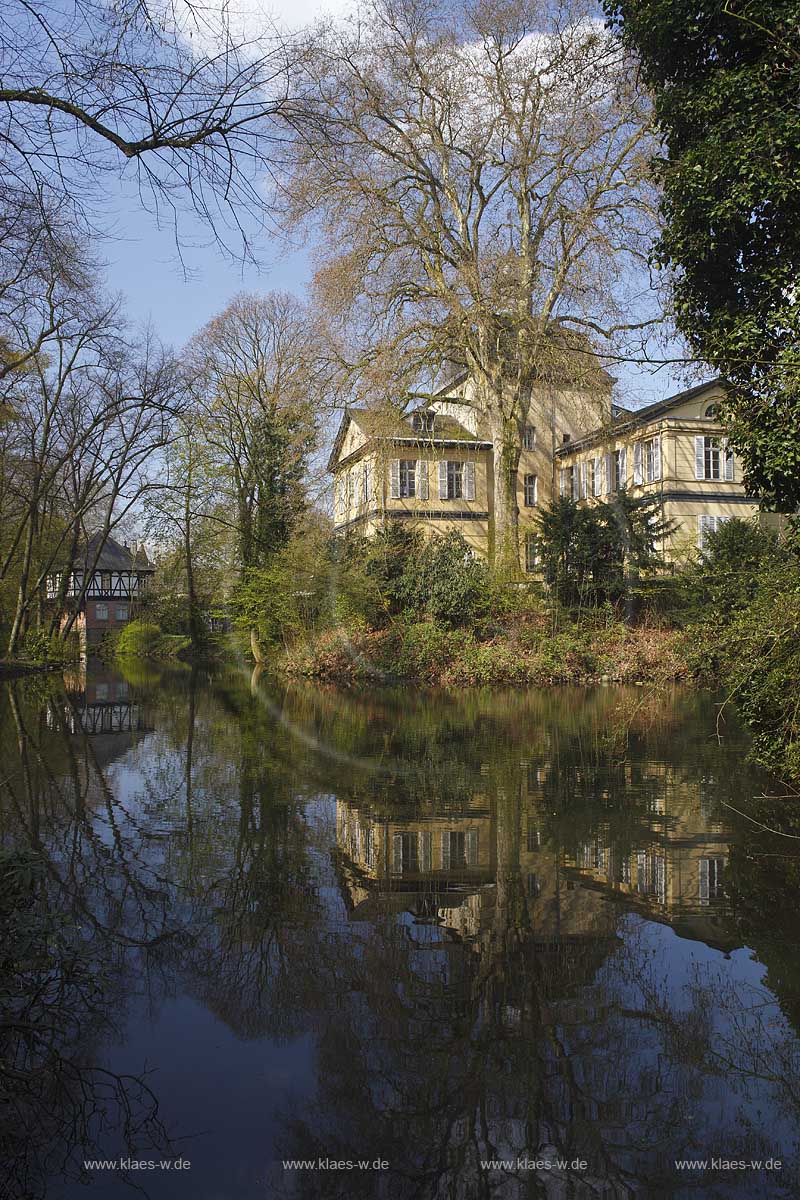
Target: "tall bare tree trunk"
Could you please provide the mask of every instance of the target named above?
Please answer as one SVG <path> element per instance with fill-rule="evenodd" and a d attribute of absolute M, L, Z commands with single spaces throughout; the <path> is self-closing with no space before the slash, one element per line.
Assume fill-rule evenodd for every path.
<path fill-rule="evenodd" d="M 490 550 L 492 565 L 497 573 L 504 576 L 515 576 L 519 574 L 519 513 L 516 484 L 520 455 L 519 432 L 517 422 L 496 411 L 490 415 L 490 434 L 493 445 L 494 503 L 493 527 L 490 531 Z"/>

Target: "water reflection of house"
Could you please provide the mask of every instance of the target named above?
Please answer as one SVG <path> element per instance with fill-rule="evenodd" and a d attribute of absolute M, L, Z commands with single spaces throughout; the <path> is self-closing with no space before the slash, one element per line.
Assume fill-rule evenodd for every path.
<path fill-rule="evenodd" d="M 93 737 L 144 732 L 149 728 L 140 704 L 131 693 L 129 683 L 116 673 L 103 668 L 90 660 L 90 664 L 69 672 L 65 677 L 66 694 L 62 702 L 52 702 L 47 713 L 48 724 L 53 728 L 60 728 L 72 735 L 82 734 Z"/>
<path fill-rule="evenodd" d="M 513 837 L 503 834 L 503 844 L 514 846 L 514 861 L 503 860 L 504 874 L 513 874 L 526 899 L 535 939 L 610 936 L 623 906 L 670 925 L 681 935 L 727 949 L 732 947 L 723 882 L 730 838 L 716 808 L 716 781 L 696 782 L 666 763 L 626 764 L 617 783 L 624 801 L 622 813 L 617 802 L 616 817 L 593 822 L 591 836 L 573 845 L 555 845 L 547 800 L 548 767 L 532 769 L 514 812 Z M 496 920 L 498 861 L 498 810 L 481 795 L 454 814 L 415 811 L 415 816 L 374 814 L 369 809 L 341 799 L 337 800 L 337 838 L 341 884 L 351 917 L 372 919 L 380 912 L 407 912 L 416 918 L 433 919 L 463 939 L 475 939 Z M 594 811 L 601 813 L 613 790 L 612 783 L 595 798 Z"/>
<path fill-rule="evenodd" d="M 690 780 L 668 763 L 637 764 L 634 778 L 626 779 L 632 804 L 644 801 L 636 829 L 625 845 L 614 839 L 609 822 L 597 824 L 592 837 L 564 851 L 563 864 L 568 876 L 584 887 L 598 888 L 651 918 L 671 924 L 680 934 L 714 944 L 730 944 L 723 879 L 728 857 L 730 834 L 719 817 L 716 802 L 716 780 Z M 533 796 L 529 828 L 537 828 L 536 800 Z M 532 850 L 529 832 L 528 851 Z"/>
<path fill-rule="evenodd" d="M 461 907 L 466 897 L 492 882 L 494 875 L 492 818 L 484 801 L 477 797 L 473 809 L 438 816 L 425 813 L 407 817 L 381 817 L 341 800 L 337 801 L 337 843 L 340 853 L 341 876 L 349 911 L 354 919 L 370 918 L 380 911 L 409 911 L 425 919 Z"/>
<path fill-rule="evenodd" d="M 496 812 L 487 806 L 485 798 L 478 797 L 477 811 L 389 816 L 376 814 L 340 798 L 337 802 L 338 875 L 350 919 L 373 920 L 391 913 L 408 913 L 414 921 L 439 924 L 443 940 L 455 937 L 480 949 L 480 943 L 497 925 L 499 897 L 498 877 L 513 878 L 513 887 L 521 888 L 526 900 L 527 941 L 541 945 L 588 937 L 605 939 L 612 938 L 618 913 L 605 897 L 575 888 L 562 874 L 558 861 L 541 859 L 534 869 L 520 870 L 521 862 L 498 864 L 498 826 Z"/>

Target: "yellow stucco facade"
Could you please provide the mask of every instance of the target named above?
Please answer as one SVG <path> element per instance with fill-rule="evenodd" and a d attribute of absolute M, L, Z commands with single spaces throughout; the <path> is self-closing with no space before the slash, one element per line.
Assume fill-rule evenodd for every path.
<path fill-rule="evenodd" d="M 634 412 L 613 408 L 609 381 L 605 376 L 593 389 L 566 386 L 534 388 L 524 431 L 517 480 L 521 560 L 526 569 L 536 570 L 532 547 L 538 511 L 557 494 L 568 494 L 581 504 L 607 500 L 624 486 L 632 495 L 650 495 L 658 500 L 660 514 L 672 527 L 661 548 L 666 562 L 684 561 L 702 549 L 705 536 L 730 517 L 756 517 L 759 503 L 745 494 L 738 460 L 728 447 L 714 411 L 723 393 L 718 382 L 706 384 Z M 389 520 L 409 520 L 428 534 L 457 529 L 479 555 L 489 554 L 494 513 L 494 458 L 492 438 L 471 397 L 469 380 L 463 379 L 458 386 L 435 398 L 428 409 L 402 418 L 365 409 L 346 412 L 328 465 L 334 477 L 334 523 L 336 530 L 371 536 Z"/>
<path fill-rule="evenodd" d="M 716 410 L 723 394 L 720 384 L 714 381 L 638 411 L 624 415 L 614 423 L 558 449 L 556 456 L 558 490 L 581 503 L 608 500 L 623 487 L 633 496 L 650 496 L 658 502 L 658 511 L 671 528 L 661 547 L 666 563 L 687 561 L 703 548 L 705 537 L 728 518 L 759 518 L 758 500 L 745 494 L 740 461 L 727 444 L 723 429 L 716 418 Z"/>

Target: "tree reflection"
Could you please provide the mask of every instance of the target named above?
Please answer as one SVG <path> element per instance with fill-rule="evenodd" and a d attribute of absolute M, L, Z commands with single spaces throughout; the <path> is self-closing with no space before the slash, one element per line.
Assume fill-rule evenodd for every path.
<path fill-rule="evenodd" d="M 798 1117 L 795 967 L 762 932 L 781 904 L 768 896 L 776 878 L 725 809 L 758 789 L 734 743 L 716 741 L 703 700 L 674 694 L 645 706 L 634 692 L 443 696 L 298 690 L 195 668 L 175 677 L 78 682 L 70 693 L 8 689 L 0 721 L 7 768 L 0 792 L 2 839 L 16 876 L 0 893 L 12 985 L 5 999 L 2 1087 L 10 1094 L 20 1069 L 37 1085 L 16 1092 L 1 1147 L 19 1195 L 43 1195 L 47 1174 L 70 1172 L 111 1144 L 136 1155 L 165 1138 L 146 1079 L 111 1075 L 110 1033 L 143 1008 L 152 1016 L 167 997 L 188 993 L 242 1038 L 280 1043 L 311 1034 L 316 1048 L 317 1097 L 288 1107 L 275 1158 L 388 1159 L 388 1172 L 275 1173 L 275 1192 L 303 1196 L 482 1197 L 655 1195 L 684 1185 L 673 1162 L 731 1146 L 764 1159 L 794 1143 Z M 690 970 L 674 933 L 728 954 L 746 939 L 761 952 L 783 1011 L 761 983 L 734 978 L 721 957 Z M 481 1165 L 524 1157 L 587 1161 L 586 1169 L 540 1171 Z M 779 875 L 784 910 L 796 886 L 794 861 Z M 41 933 L 25 932 L 33 914 Z"/>

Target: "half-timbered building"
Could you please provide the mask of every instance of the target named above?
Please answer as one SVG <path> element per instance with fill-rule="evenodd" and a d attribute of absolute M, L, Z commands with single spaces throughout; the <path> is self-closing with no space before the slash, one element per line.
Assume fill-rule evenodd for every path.
<path fill-rule="evenodd" d="M 143 547 L 132 548 L 108 537 L 103 540 L 100 534 L 93 534 L 85 544 L 70 572 L 58 571 L 47 577 L 47 599 L 63 606 L 65 621 L 71 613 L 77 611 L 76 627 L 89 643 L 100 641 L 105 633 L 128 623 L 134 616 L 145 595 L 154 570 Z"/>

